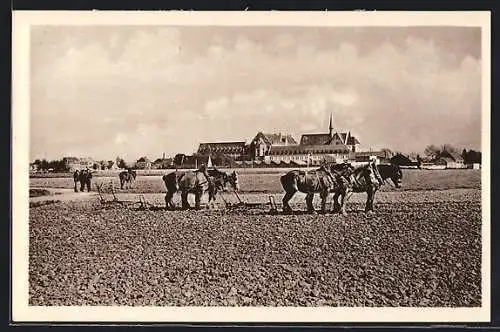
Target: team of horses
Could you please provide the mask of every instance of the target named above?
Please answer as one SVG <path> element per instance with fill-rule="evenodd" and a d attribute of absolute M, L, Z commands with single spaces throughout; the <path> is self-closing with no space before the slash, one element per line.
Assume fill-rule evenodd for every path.
<path fill-rule="evenodd" d="M 374 211 L 373 201 L 377 191 L 390 179 L 396 188 L 400 188 L 403 174 L 399 166 L 394 164 L 381 164 L 377 165 L 374 161 L 354 168 L 350 163 L 338 163 L 326 164 L 316 169 L 307 171 L 297 170 L 290 171 L 280 177 L 280 181 L 285 193 L 283 200 L 283 212 L 288 213 L 293 212 L 289 204 L 290 199 L 298 192 L 306 193 L 306 200 L 307 212 L 316 213 L 313 204 L 314 195 L 318 193 L 321 198 L 321 213 L 326 212 L 326 203 L 328 196 L 333 193 L 333 212 L 346 214 L 345 206 L 349 198 L 355 193 L 367 193 L 367 200 L 365 206 L 365 212 Z M 226 189 L 228 184 L 235 191 L 239 190 L 238 176 L 236 172 L 227 173 L 216 169 L 211 170 L 177 171 L 162 176 L 167 192 L 165 198 L 166 208 L 175 209 L 176 207 L 172 201 L 174 194 L 180 192 L 182 209 L 189 209 L 188 194 L 195 194 L 195 209 L 199 209 L 202 195 L 208 192 L 208 204 L 215 200 L 217 192 Z"/>
<path fill-rule="evenodd" d="M 78 193 L 78 184 L 80 184 L 80 190 L 81 192 L 85 191 L 85 187 L 89 193 L 91 191 L 91 187 L 92 173 L 89 169 L 83 169 L 81 170 L 77 170 L 73 173 L 74 185 L 74 191 Z"/>
<path fill-rule="evenodd" d="M 396 188 L 400 187 L 403 175 L 399 166 L 392 164 L 388 165 L 384 164 L 377 165 L 374 161 L 361 166 L 355 167 L 348 163 L 324 165 L 317 169 L 309 171 L 292 170 L 280 177 L 280 181 L 285 192 L 282 202 L 283 202 L 283 212 L 292 212 L 289 202 L 296 192 L 301 192 L 306 194 L 306 201 L 307 211 L 311 213 L 316 213 L 312 204 L 315 193 L 319 193 L 321 200 L 321 212 L 326 212 L 326 201 L 329 195 L 333 193 L 334 212 L 346 214 L 345 207 L 346 203 L 353 193 L 367 192 L 367 199 L 365 207 L 365 212 L 374 211 L 373 203 L 376 192 L 385 184 L 387 179 L 390 179 Z"/>
<path fill-rule="evenodd" d="M 167 191 L 165 198 L 166 208 L 176 209 L 176 207 L 172 201 L 173 196 L 176 192 L 180 192 L 181 198 L 182 209 L 186 209 L 190 208 L 188 201 L 188 194 L 194 194 L 195 198 L 195 209 L 199 209 L 202 195 L 206 192 L 208 193 L 208 203 L 215 201 L 218 191 L 226 189 L 228 184 L 236 191 L 239 191 L 238 174 L 234 171 L 230 173 L 221 171 L 217 169 L 212 169 L 208 170 L 201 170 L 178 172 L 174 172 L 167 174 L 162 177 Z"/>
<path fill-rule="evenodd" d="M 377 164 L 373 161 L 356 167 L 348 163 L 335 163 L 325 164 L 316 169 L 310 170 L 291 170 L 280 177 L 280 183 L 285 193 L 282 200 L 284 213 L 294 213 L 288 202 L 298 192 L 306 194 L 305 200 L 308 213 L 316 213 L 313 204 L 314 195 L 319 193 L 321 200 L 321 212 L 326 213 L 326 202 L 328 197 L 333 194 L 333 213 L 346 214 L 345 205 L 353 193 L 367 193 L 365 212 L 374 211 L 373 201 L 377 191 L 390 179 L 396 188 L 400 187 L 403 176 L 400 166 L 393 164 Z M 188 195 L 193 194 L 195 198 L 195 209 L 200 209 L 202 195 L 208 193 L 208 204 L 214 203 L 218 192 L 226 190 L 228 186 L 235 191 L 240 191 L 237 171 L 227 172 L 221 171 L 215 168 L 211 169 L 203 167 L 197 170 L 183 171 L 175 171 L 161 177 L 166 188 L 165 205 L 167 209 L 177 209 L 172 199 L 177 192 L 181 194 L 181 209 L 187 209 L 191 208 L 188 202 Z M 77 183 L 80 182 L 80 191 L 84 191 L 85 187 L 90 191 L 91 187 L 92 172 L 87 169 L 75 171 L 73 175 L 74 179 L 74 191 L 78 191 Z M 131 188 L 137 176 L 136 170 L 128 169 L 119 173 L 120 189 L 126 189 Z"/>

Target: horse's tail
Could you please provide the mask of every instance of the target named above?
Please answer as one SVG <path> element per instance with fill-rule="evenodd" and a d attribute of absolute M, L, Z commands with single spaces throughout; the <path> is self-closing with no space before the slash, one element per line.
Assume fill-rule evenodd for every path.
<path fill-rule="evenodd" d="M 280 181 L 283 188 L 286 192 L 296 192 L 298 191 L 298 187 L 296 174 L 292 172 L 288 172 L 280 177 Z"/>

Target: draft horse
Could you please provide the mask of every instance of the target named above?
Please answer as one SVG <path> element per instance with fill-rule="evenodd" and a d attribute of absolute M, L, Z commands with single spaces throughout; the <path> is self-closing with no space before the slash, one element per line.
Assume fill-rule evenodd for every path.
<path fill-rule="evenodd" d="M 129 187 L 127 188 L 132 188 L 132 184 L 135 180 L 137 176 L 136 171 L 131 169 L 129 169 L 119 173 L 120 184 L 120 188 L 122 189 Z"/>
<path fill-rule="evenodd" d="M 283 211 L 287 213 L 293 212 L 289 204 L 290 199 L 298 192 L 306 193 L 306 198 L 307 212 L 312 213 L 316 213 L 313 206 L 314 195 L 319 192 L 321 199 L 321 212 L 324 213 L 326 209 L 326 202 L 328 195 L 332 192 L 338 193 L 342 198 L 346 197 L 349 191 L 349 183 L 346 179 L 352 171 L 352 166 L 348 164 L 338 164 L 335 169 L 331 166 L 323 166 L 317 169 L 309 171 L 295 170 L 290 171 L 279 178 L 285 194 L 282 200 L 283 204 Z M 343 199 L 339 210 L 342 214 L 346 214 Z"/>
<path fill-rule="evenodd" d="M 202 195 L 208 191 L 208 202 L 214 201 L 218 190 L 224 190 L 229 183 L 235 191 L 239 190 L 238 174 L 234 171 L 229 174 L 228 173 L 213 169 L 214 170 L 203 171 L 199 170 L 179 172 L 177 171 L 164 175 L 162 179 L 165 185 L 167 192 L 165 198 L 166 208 L 176 209 L 176 205 L 171 201 L 175 193 L 180 191 L 183 210 L 191 208 L 188 202 L 188 194 L 195 194 L 195 209 L 200 209 Z"/>
<path fill-rule="evenodd" d="M 387 179 L 391 179 L 397 189 L 400 187 L 402 179 L 402 172 L 399 166 L 394 164 L 388 165 L 383 164 L 377 165 L 373 162 L 371 162 L 366 165 L 356 167 L 348 178 L 350 185 L 350 189 L 346 197 L 342 193 L 336 192 L 333 197 L 334 211 L 341 209 L 341 204 L 346 204 L 346 203 L 353 193 L 367 193 L 367 200 L 365 206 L 365 212 L 369 212 L 374 210 L 373 204 L 376 192 L 385 184 Z M 340 196 L 342 203 L 337 202 Z"/>
<path fill-rule="evenodd" d="M 91 186 L 92 172 L 88 169 L 83 169 L 81 170 L 77 170 L 73 173 L 74 185 L 74 192 L 78 192 L 77 182 L 78 183 L 80 183 L 80 190 L 82 193 L 85 189 L 86 186 L 89 193 L 91 190 Z"/>

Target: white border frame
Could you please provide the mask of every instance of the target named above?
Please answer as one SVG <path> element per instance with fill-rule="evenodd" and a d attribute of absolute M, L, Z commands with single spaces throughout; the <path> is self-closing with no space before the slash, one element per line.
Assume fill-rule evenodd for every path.
<path fill-rule="evenodd" d="M 246 11 L 230 12 L 166 11 L 162 12 L 74 11 L 13 11 L 13 43 L 12 148 L 12 207 L 13 211 L 12 228 L 12 318 L 14 322 L 121 322 L 291 322 L 463 322 L 486 322 L 490 320 L 490 114 L 491 19 L 488 11 L 464 12 L 280 12 L 275 11 L 261 12 Z M 340 26 L 348 27 L 363 26 L 444 26 L 477 27 L 482 28 L 482 182 L 482 307 L 476 308 L 343 308 L 319 307 L 315 308 L 293 307 L 115 307 L 108 306 L 84 307 L 45 307 L 28 305 L 28 266 L 29 236 L 28 227 L 29 205 L 29 111 L 30 29 L 31 25 L 112 25 L 225 26 Z"/>

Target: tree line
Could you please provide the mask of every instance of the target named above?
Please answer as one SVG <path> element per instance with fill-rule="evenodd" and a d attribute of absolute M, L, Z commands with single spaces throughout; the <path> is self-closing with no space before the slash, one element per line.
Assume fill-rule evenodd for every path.
<path fill-rule="evenodd" d="M 431 144 L 426 146 L 422 154 L 414 152 L 410 153 L 407 156 L 403 153 L 396 151 L 394 152 L 389 149 L 385 148 L 381 150 L 385 158 L 389 159 L 396 155 L 402 155 L 419 162 L 433 162 L 441 158 L 451 157 L 455 159 L 457 156 L 461 156 L 465 164 L 481 163 L 481 159 L 482 155 L 480 151 L 477 151 L 472 149 L 468 150 L 464 148 L 461 150 L 455 147 L 450 144 L 444 144 L 440 146 Z"/>
<path fill-rule="evenodd" d="M 33 163 L 37 170 L 45 171 L 52 170 L 55 172 L 66 172 L 70 171 L 70 163 L 67 158 L 65 158 L 49 161 L 45 159 L 36 159 Z M 123 169 L 128 167 L 127 163 L 121 158 L 117 157 L 115 161 L 109 160 L 107 161 L 103 160 L 94 162 L 91 168 L 95 170 L 104 170 L 109 169 L 116 163 L 117 167 Z"/>

